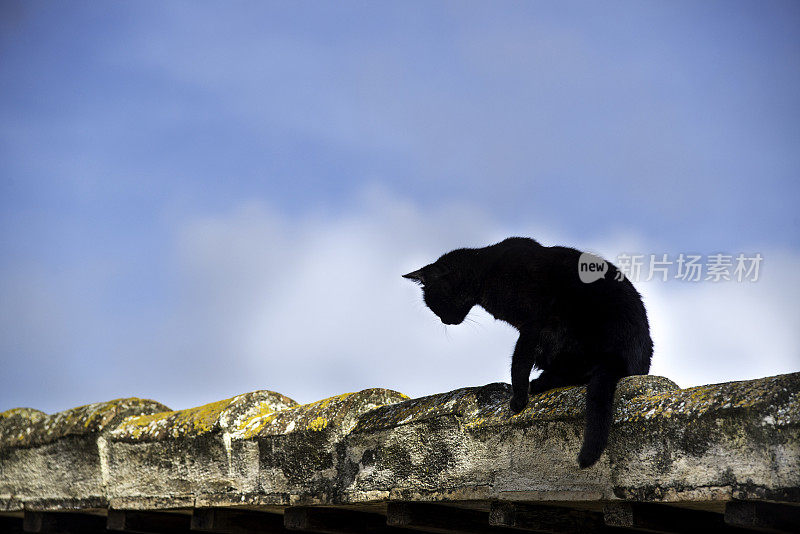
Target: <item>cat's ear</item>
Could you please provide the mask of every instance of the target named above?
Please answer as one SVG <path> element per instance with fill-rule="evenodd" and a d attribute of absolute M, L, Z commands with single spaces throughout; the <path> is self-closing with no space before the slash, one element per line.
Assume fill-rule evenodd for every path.
<path fill-rule="evenodd" d="M 423 268 L 418 270 L 414 271 L 404 275 L 401 275 L 405 278 L 412 280 L 421 284 L 425 284 L 425 277 L 423 273 Z"/>

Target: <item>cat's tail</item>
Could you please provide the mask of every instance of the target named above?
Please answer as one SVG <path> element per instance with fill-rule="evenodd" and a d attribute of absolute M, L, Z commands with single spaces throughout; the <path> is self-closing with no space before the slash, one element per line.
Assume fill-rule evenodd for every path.
<path fill-rule="evenodd" d="M 586 418 L 583 444 L 577 459 L 581 468 L 586 468 L 594 464 L 599 458 L 606 447 L 613 417 L 613 403 L 616 386 L 620 376 L 603 368 L 601 368 L 592 374 L 587 386 L 586 403 Z"/>

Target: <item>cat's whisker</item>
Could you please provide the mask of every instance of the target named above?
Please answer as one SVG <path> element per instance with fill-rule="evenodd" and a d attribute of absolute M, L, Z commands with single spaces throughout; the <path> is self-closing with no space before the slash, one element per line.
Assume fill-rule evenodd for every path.
<path fill-rule="evenodd" d="M 473 318 L 467 317 L 466 320 L 467 321 L 472 325 L 480 327 L 482 330 L 485 329 L 483 325 L 478 321 Z"/>

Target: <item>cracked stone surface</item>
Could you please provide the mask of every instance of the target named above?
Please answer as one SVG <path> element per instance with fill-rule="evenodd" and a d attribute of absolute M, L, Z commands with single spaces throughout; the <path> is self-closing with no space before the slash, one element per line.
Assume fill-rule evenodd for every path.
<path fill-rule="evenodd" d="M 395 391 L 375 388 L 300 405 L 280 393 L 259 390 L 192 409 L 172 411 L 156 401 L 131 398 L 92 404 L 49 415 L 27 407 L 0 412 L 0 513 L 25 510 L 170 509 L 215 506 L 239 506 L 270 510 L 301 504 L 369 506 L 389 500 L 448 501 L 609 502 L 614 500 L 685 503 L 710 508 L 737 498 L 796 503 L 800 498 L 800 372 L 754 380 L 681 389 L 664 377 L 638 376 L 623 378 L 616 393 L 614 423 L 606 452 L 595 466 L 581 471 L 575 459 L 582 440 L 585 387 L 560 388 L 532 396 L 526 410 L 515 416 L 508 410 L 509 384 L 497 383 L 413 399 Z"/>

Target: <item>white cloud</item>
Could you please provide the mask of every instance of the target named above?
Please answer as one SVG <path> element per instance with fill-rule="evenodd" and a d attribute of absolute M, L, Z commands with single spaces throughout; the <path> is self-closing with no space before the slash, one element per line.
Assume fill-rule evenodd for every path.
<path fill-rule="evenodd" d="M 508 235 L 531 235 L 546 244 L 567 244 L 599 253 L 612 260 L 622 251 L 652 252 L 654 247 L 636 234 L 621 234 L 603 243 L 577 242 L 533 226 L 511 228 L 500 225 L 470 205 L 450 205 L 428 210 L 373 189 L 347 215 L 314 214 L 292 219 L 266 203 L 250 202 L 231 212 L 188 220 L 176 234 L 172 262 L 174 295 L 163 296 L 163 307 L 135 324 L 120 324 L 120 317 L 108 317 L 77 305 L 79 300 L 53 280 L 44 285 L 41 272 L 28 284 L 22 272 L 3 291 L 24 313 L 6 313 L 0 317 L 6 352 L 24 357 L 5 364 L 3 404 L 27 404 L 47 410 L 127 395 L 149 396 L 178 409 L 197 405 L 256 389 L 274 389 L 303 402 L 370 387 L 387 387 L 417 396 L 496 381 L 507 381 L 516 331 L 476 308 L 470 316 L 474 321 L 446 329 L 422 303 L 419 288 L 400 277 L 452 248 L 493 243 Z M 762 278 L 757 283 L 691 284 L 644 282 L 636 284 L 646 301 L 656 348 L 652 372 L 668 376 L 683 386 L 759 377 L 800 370 L 798 335 L 800 289 L 795 281 L 800 264 L 798 253 L 763 250 Z M 49 290 L 22 294 L 17 288 L 38 286 Z M 39 383 L 47 375 L 48 387 Z"/>
<path fill-rule="evenodd" d="M 191 308 L 208 310 L 210 315 L 193 329 L 200 334 L 197 344 L 226 353 L 228 371 L 237 373 L 249 388 L 272 388 L 306 401 L 350 390 L 379 386 L 394 388 L 415 396 L 509 378 L 509 361 L 517 333 L 477 308 L 471 316 L 478 322 L 445 329 L 422 304 L 418 288 L 399 277 L 455 247 L 488 244 L 511 234 L 530 234 L 549 244 L 566 242 L 557 236 L 530 228 L 505 229 L 465 205 L 426 211 L 373 191 L 354 214 L 339 218 L 314 217 L 293 224 L 265 205 L 251 204 L 223 217 L 191 223 L 182 235 L 182 266 L 191 281 L 187 291 L 200 299 Z M 792 274 L 800 265 L 799 256 L 766 252 L 762 278 L 758 283 L 698 284 L 643 282 L 637 284 L 648 307 L 656 349 L 652 372 L 669 376 L 683 386 L 749 378 L 798 370 L 798 311 L 792 303 L 800 296 Z M 643 250 L 644 240 L 628 235 L 605 244 L 580 243 L 576 245 L 605 253 L 610 259 L 623 250 Z M 214 310 L 224 310 L 224 318 L 215 317 Z"/>
<path fill-rule="evenodd" d="M 776 251 L 763 252 L 764 260 L 761 277 L 757 282 L 690 283 L 686 285 L 654 282 L 640 284 L 650 316 L 652 332 L 656 348 L 652 373 L 668 376 L 684 387 L 709 383 L 756 378 L 800 370 L 800 311 L 796 304 L 800 298 L 800 287 L 795 281 L 800 262 L 800 256 Z"/>
<path fill-rule="evenodd" d="M 727 251 L 734 254 L 745 253 L 748 257 L 759 251 L 763 257 L 758 280 L 754 282 L 689 282 L 652 280 L 646 281 L 648 273 L 644 270 L 639 282 L 634 283 L 645 301 L 655 347 L 651 373 L 669 377 L 683 387 L 735 380 L 750 379 L 800 370 L 800 310 L 796 305 L 800 296 L 800 285 L 796 283 L 796 273 L 800 267 L 800 254 L 792 251 L 751 247 L 745 250 Z M 691 250 L 675 250 L 649 242 L 632 232 L 622 232 L 602 242 L 576 244 L 614 261 L 619 253 L 644 254 L 645 268 L 650 254 L 666 254 L 674 261 L 678 253 L 699 253 Z"/>
<path fill-rule="evenodd" d="M 472 318 L 479 323 L 445 330 L 437 318 L 423 307 L 418 288 L 400 276 L 432 260 L 451 247 L 485 243 L 493 233 L 488 224 L 466 209 L 453 206 L 426 215 L 409 204 L 391 200 L 377 191 L 366 195 L 360 213 L 340 218 L 313 217 L 293 224 L 280 218 L 266 205 L 250 204 L 225 217 L 192 222 L 181 234 L 180 260 L 192 302 L 179 313 L 201 323 L 191 329 L 199 334 L 196 344 L 206 350 L 216 351 L 230 361 L 221 372 L 237 372 L 251 387 L 272 388 L 306 402 L 332 394 L 375 386 L 390 387 L 415 395 L 505 379 L 515 333 L 508 327 L 495 322 L 484 313 L 474 313 Z"/>

